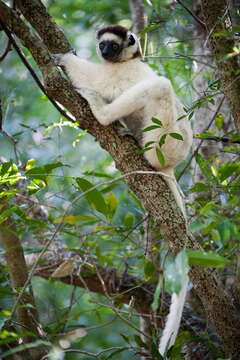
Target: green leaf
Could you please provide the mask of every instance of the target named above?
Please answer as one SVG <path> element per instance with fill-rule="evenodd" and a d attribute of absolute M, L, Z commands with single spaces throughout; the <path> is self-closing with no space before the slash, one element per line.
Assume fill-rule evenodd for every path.
<path fill-rule="evenodd" d="M 35 159 L 29 159 L 26 166 L 26 171 L 30 171 L 34 166 L 35 162 Z"/>
<path fill-rule="evenodd" d="M 211 201 L 212 202 L 208 202 L 199 212 L 199 214 L 203 215 L 209 212 L 209 210 L 211 210 L 214 205 L 215 207 L 215 202 Z"/>
<path fill-rule="evenodd" d="M 129 228 L 133 227 L 135 221 L 135 217 L 129 213 L 125 216 L 124 221 L 124 225 Z"/>
<path fill-rule="evenodd" d="M 221 241 L 225 244 L 229 241 L 231 233 L 230 232 L 230 223 L 229 219 L 224 220 L 223 222 L 219 224 L 218 229 L 221 237 Z"/>
<path fill-rule="evenodd" d="M 25 173 L 26 176 L 31 178 L 36 179 L 43 180 L 47 185 L 47 175 L 49 175 L 52 171 L 53 170 L 59 167 L 65 166 L 60 162 L 56 162 L 58 163 L 47 164 L 42 167 L 38 167 L 32 168 Z"/>
<path fill-rule="evenodd" d="M 190 333 L 186 331 L 182 331 L 177 337 L 173 347 L 168 351 L 168 354 L 167 354 L 170 359 L 179 360 L 183 360 L 185 359 L 181 353 L 182 348 L 185 343 L 191 338 L 191 334 Z"/>
<path fill-rule="evenodd" d="M 19 209 L 15 206 L 12 206 L 12 207 L 4 211 L 0 214 L 0 224 L 4 222 L 9 216 L 18 210 Z"/>
<path fill-rule="evenodd" d="M 193 192 L 202 192 L 209 191 L 210 189 L 210 185 L 206 184 L 208 185 L 198 182 L 196 183 L 195 183 L 193 187 L 188 191 Z"/>
<path fill-rule="evenodd" d="M 117 187 L 119 186 L 116 184 L 112 184 L 108 186 L 105 186 L 101 191 L 102 194 L 105 194 L 113 190 Z"/>
<path fill-rule="evenodd" d="M 35 179 L 32 181 L 31 182 L 27 187 L 29 195 L 31 195 L 35 193 L 46 186 L 47 184 L 47 178 L 45 178 L 45 181 L 39 179 Z"/>
<path fill-rule="evenodd" d="M 166 138 L 168 134 L 163 134 L 160 139 L 159 144 L 160 149 L 165 143 Z"/>
<path fill-rule="evenodd" d="M 160 126 L 157 127 L 162 127 L 163 126 L 162 122 L 158 119 L 154 117 L 152 117 L 152 122 Z"/>
<path fill-rule="evenodd" d="M 191 113 L 190 111 L 190 114 L 188 116 L 188 120 L 191 120 L 192 116 L 193 118 L 194 112 L 193 110 Z"/>
<path fill-rule="evenodd" d="M 72 144 L 73 148 L 75 148 L 77 143 L 79 142 L 83 135 L 85 135 L 87 132 L 87 130 L 85 130 L 81 133 L 79 133 L 75 139 Z"/>
<path fill-rule="evenodd" d="M 12 160 L 10 162 L 6 162 L 1 165 L 0 167 L 1 171 L 0 172 L 1 176 L 5 175 L 12 166 L 13 165 Z"/>
<path fill-rule="evenodd" d="M 65 166 L 60 162 L 56 162 L 58 163 L 48 164 L 44 165 L 45 172 L 48 174 L 50 174 L 52 171 L 53 170 L 59 167 Z"/>
<path fill-rule="evenodd" d="M 49 101 L 48 97 L 46 95 L 42 95 L 44 96 L 41 96 L 40 100 L 45 102 Z"/>
<path fill-rule="evenodd" d="M 73 225 L 77 223 L 78 222 L 82 221 L 86 221 L 97 220 L 95 217 L 85 216 L 80 216 L 82 215 L 74 216 L 70 215 L 66 217 L 65 217 L 63 221 L 63 222 Z M 61 217 L 56 220 L 57 224 L 58 223 L 60 222 L 62 218 Z"/>
<path fill-rule="evenodd" d="M 158 70 L 158 66 L 157 66 L 154 64 L 148 64 L 152 69 L 157 70 Z"/>
<path fill-rule="evenodd" d="M 155 267 L 153 265 L 151 261 L 147 261 L 144 267 L 144 274 L 147 279 L 149 279 L 154 275 L 155 271 Z"/>
<path fill-rule="evenodd" d="M 206 253 L 199 250 L 195 250 L 197 251 L 188 251 L 187 253 L 188 259 L 190 264 L 203 267 L 212 267 L 216 268 L 224 266 L 229 263 L 230 263 L 230 261 L 214 253 Z"/>
<path fill-rule="evenodd" d="M 153 148 L 151 147 L 146 147 L 146 148 L 139 150 L 135 152 L 136 155 L 140 155 L 146 152 L 146 151 L 150 151 L 149 150 Z"/>
<path fill-rule="evenodd" d="M 161 151 L 157 148 L 156 147 L 156 152 L 159 162 L 164 169 L 165 164 L 165 160 L 163 155 Z"/>
<path fill-rule="evenodd" d="M 158 125 L 152 125 L 150 126 L 149 126 L 143 129 L 142 132 L 147 132 L 153 130 L 158 129 L 161 127 Z"/>
<path fill-rule="evenodd" d="M 31 169 L 25 172 L 26 176 L 30 178 L 42 180 L 47 184 L 47 178 L 46 180 L 47 175 L 45 171 L 45 168 L 43 167 L 36 167 Z"/>
<path fill-rule="evenodd" d="M 98 211 L 104 215 L 106 215 L 108 214 L 108 210 L 104 199 L 101 193 L 101 192 L 96 189 L 90 190 L 95 186 L 87 180 L 82 178 L 76 178 L 76 181 L 78 185 L 83 192 L 89 191 L 89 192 L 85 194 L 85 198 L 88 203 L 92 208 L 93 205 L 96 209 Z"/>
<path fill-rule="evenodd" d="M 144 146 L 144 148 L 150 147 L 149 146 L 154 144 L 156 142 L 154 141 L 151 141 L 147 142 Z"/>
<path fill-rule="evenodd" d="M 234 142 L 236 141 L 240 141 L 240 136 L 237 134 L 235 134 L 231 137 L 231 141 Z"/>
<path fill-rule="evenodd" d="M 183 115 L 181 116 L 176 120 L 179 121 L 186 117 L 188 115 Z"/>
<path fill-rule="evenodd" d="M 121 333 L 120 332 L 120 336 L 124 339 L 124 341 L 130 345 L 130 341 L 128 337 Z"/>
<path fill-rule="evenodd" d="M 212 240 L 215 242 L 221 242 L 221 237 L 218 230 L 216 229 L 212 229 L 211 232 Z"/>
<path fill-rule="evenodd" d="M 219 131 L 219 133 L 222 129 L 223 121 L 224 120 L 222 114 L 219 114 L 215 119 L 215 124 Z"/>
<path fill-rule="evenodd" d="M 111 179 L 115 178 L 113 176 L 103 172 L 99 171 L 90 170 L 86 170 L 82 173 L 86 176 L 93 176 L 99 178 L 106 178 Z"/>
<path fill-rule="evenodd" d="M 181 134 L 177 133 L 169 133 L 170 136 L 175 139 L 183 141 L 184 140 Z"/>
<path fill-rule="evenodd" d="M 220 181 L 224 181 L 225 180 L 233 174 L 235 173 L 239 174 L 240 172 L 240 164 L 236 163 L 235 164 L 231 163 L 225 163 L 227 164 L 223 164 L 219 170 L 220 180 Z"/>
<path fill-rule="evenodd" d="M 163 279 L 162 276 L 162 274 L 160 274 L 158 284 L 155 291 L 154 296 L 153 302 L 152 305 L 152 310 L 155 311 L 157 310 L 159 303 L 159 299 L 161 291 Z"/>
<path fill-rule="evenodd" d="M 148 349 L 147 343 L 146 345 L 142 340 L 140 336 L 135 334 L 134 337 L 134 339 L 136 343 L 139 347 L 144 347 L 142 348 Z"/>
<path fill-rule="evenodd" d="M 117 200 L 114 194 L 114 192 L 113 194 L 112 192 L 108 194 L 105 199 L 105 202 L 108 208 L 108 212 L 110 216 L 110 219 L 112 219 L 114 215 L 117 208 Z"/>
<path fill-rule="evenodd" d="M 164 360 L 162 359 L 164 359 L 160 354 L 158 350 L 158 348 L 155 342 L 152 342 L 151 345 L 151 351 L 152 359 Z"/>
<path fill-rule="evenodd" d="M 175 342 L 174 347 L 182 347 L 191 336 L 191 334 L 187 331 L 182 331 L 177 337 Z"/>
<path fill-rule="evenodd" d="M 160 26 L 160 23 L 164 22 L 162 21 L 164 20 L 160 20 L 159 22 L 146 27 L 142 30 L 138 36 L 139 39 L 144 35 L 147 33 Z"/>

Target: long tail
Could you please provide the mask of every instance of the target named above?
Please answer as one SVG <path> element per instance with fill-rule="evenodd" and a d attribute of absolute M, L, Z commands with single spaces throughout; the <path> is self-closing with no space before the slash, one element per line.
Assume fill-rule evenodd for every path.
<path fill-rule="evenodd" d="M 186 211 L 185 207 L 184 200 L 183 201 L 184 196 L 176 179 L 174 175 L 174 170 L 172 169 L 162 169 L 161 172 L 169 176 L 164 177 L 164 179 L 167 183 L 169 187 L 173 194 L 177 204 L 181 210 L 183 214 L 185 219 L 186 219 Z M 171 178 L 168 177 L 170 176 Z"/>
<path fill-rule="evenodd" d="M 182 286 L 181 290 L 179 294 L 173 293 L 171 300 L 171 304 L 169 313 L 163 333 L 161 339 L 159 346 L 159 353 L 163 356 L 168 349 L 174 344 L 179 328 L 180 324 L 187 291 L 188 279 L 189 277 L 185 276 L 182 282 Z M 165 181 L 166 181 L 174 196 L 177 204 L 181 210 L 186 220 L 186 212 L 183 197 L 180 192 L 179 186 L 174 176 L 173 169 L 164 169 L 161 171 L 172 177 L 171 178 L 165 177 Z"/>
<path fill-rule="evenodd" d="M 182 282 L 182 286 L 181 290 L 179 294 L 173 293 L 171 301 L 170 311 L 167 320 L 161 339 L 159 346 L 159 351 L 162 356 L 163 356 L 168 349 L 169 348 L 174 344 L 179 328 L 181 320 L 186 294 L 187 292 L 188 278 L 189 277 L 185 276 Z"/>

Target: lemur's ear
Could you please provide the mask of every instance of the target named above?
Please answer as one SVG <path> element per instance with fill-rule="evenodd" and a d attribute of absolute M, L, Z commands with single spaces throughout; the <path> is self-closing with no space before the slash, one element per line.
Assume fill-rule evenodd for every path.
<path fill-rule="evenodd" d="M 134 45 L 136 41 L 135 40 L 134 36 L 132 34 L 130 35 L 128 41 L 129 39 L 128 43 L 128 46 Z"/>

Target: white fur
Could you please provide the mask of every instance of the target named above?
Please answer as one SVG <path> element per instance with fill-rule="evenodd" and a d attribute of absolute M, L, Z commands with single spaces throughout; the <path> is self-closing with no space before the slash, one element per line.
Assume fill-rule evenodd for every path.
<path fill-rule="evenodd" d="M 183 279 L 182 283 L 182 287 L 180 293 L 177 295 L 175 292 L 172 296 L 171 300 L 171 304 L 168 317 L 167 320 L 161 339 L 159 346 L 159 352 L 163 357 L 165 353 L 172 345 L 173 347 L 178 332 L 181 320 L 183 308 L 184 306 L 187 290 L 188 282 L 188 277 L 187 277 Z"/>
<path fill-rule="evenodd" d="M 101 41 L 114 41 L 120 44 L 122 41 L 118 36 L 112 33 L 107 32 L 105 33 L 101 36 Z"/>
<path fill-rule="evenodd" d="M 88 102 L 95 117 L 102 125 L 106 126 L 117 120 L 122 120 L 128 123 L 129 128 L 135 128 L 133 134 L 139 141 L 142 147 L 151 140 L 156 142 L 152 149 L 144 153 L 145 157 L 153 167 L 171 176 L 172 180 L 166 177 L 167 182 L 175 197 L 177 203 L 184 215 L 185 213 L 183 201 L 177 187 L 173 171 L 175 166 L 185 159 L 192 142 L 192 131 L 187 118 L 177 121 L 184 113 L 181 103 L 175 95 L 170 81 L 164 77 L 160 77 L 149 67 L 138 58 L 133 58 L 137 50 L 137 41 L 133 46 L 128 46 L 126 40 L 119 62 L 109 62 L 105 61 L 101 64 L 95 64 L 79 58 L 70 52 L 61 56 L 59 64 L 64 66 L 68 76 L 76 89 Z M 168 342 L 170 346 L 174 343 L 178 331 L 186 293 L 187 283 L 183 283 L 183 287 L 179 295 L 174 294 L 167 323 L 159 349 L 162 355 L 165 352 Z M 184 141 L 177 140 L 168 135 L 164 144 L 161 148 L 165 161 L 165 167 L 161 167 L 156 154 L 156 148 L 162 135 L 168 133 L 177 133 L 183 136 Z M 161 128 L 147 132 L 141 133 L 144 128 L 153 124 L 152 117 L 159 119 L 164 124 Z M 122 41 L 119 37 L 111 33 L 104 33 L 99 40 L 99 42 L 103 39 Z M 98 52 L 102 60 L 100 51 L 97 46 Z M 132 33 L 128 32 L 128 37 Z"/>
<path fill-rule="evenodd" d="M 152 124 L 152 116 L 158 119 L 164 124 L 162 128 L 143 133 L 140 145 L 143 147 L 148 141 L 156 141 L 156 145 L 150 150 L 144 153 L 145 157 L 154 168 L 173 176 L 173 168 L 184 160 L 188 152 L 192 142 L 192 133 L 189 121 L 185 118 L 179 121 L 176 120 L 184 114 L 181 103 L 175 95 L 170 81 L 166 78 L 157 76 L 155 72 L 145 64 L 138 58 L 115 63 L 105 62 L 101 64 L 95 64 L 79 58 L 71 53 L 62 55 L 60 64 L 65 66 L 66 71 L 72 83 L 81 94 L 88 101 L 92 111 L 96 118 L 101 124 L 106 126 L 116 120 L 126 118 L 134 113 L 139 119 L 139 126 L 140 132 L 144 128 Z M 165 166 L 163 169 L 158 160 L 155 149 L 158 142 L 164 133 L 180 133 L 185 141 L 178 140 L 168 136 L 165 143 L 161 148 L 165 161 Z M 179 192 L 174 183 L 174 180 L 166 180 L 173 192 L 177 202 L 184 214 L 184 206 Z"/>

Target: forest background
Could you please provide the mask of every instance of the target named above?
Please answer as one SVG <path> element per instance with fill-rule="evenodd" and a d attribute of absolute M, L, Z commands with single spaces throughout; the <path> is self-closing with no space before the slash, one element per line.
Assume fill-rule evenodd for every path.
<path fill-rule="evenodd" d="M 180 289 L 181 275 L 189 270 L 191 282 L 180 334 L 175 345 L 168 353 L 170 359 L 238 359 L 240 351 L 239 324 L 240 291 L 239 286 L 239 177 L 240 173 L 239 152 L 240 136 L 239 1 L 208 0 L 196 1 L 109 1 L 17 1 L 0 1 L 0 78 L 0 121 L 1 125 L 0 142 L 0 238 L 2 245 L 0 264 L 0 357 L 8 359 L 162 359 L 157 348 L 165 316 L 168 312 L 169 295 Z M 143 59 L 159 74 L 170 79 L 178 96 L 183 102 L 186 114 L 193 127 L 194 141 L 191 154 L 175 171 L 186 197 L 189 224 L 186 224 L 165 182 L 159 175 L 140 172 L 153 170 L 138 152 L 139 148 L 131 137 L 119 137 L 116 124 L 105 129 L 97 123 L 86 104 L 69 85 L 68 81 L 55 65 L 50 54 L 65 52 L 75 47 L 79 56 L 96 61 L 95 33 L 98 28 L 110 24 L 118 24 L 131 28 L 140 35 Z"/>

